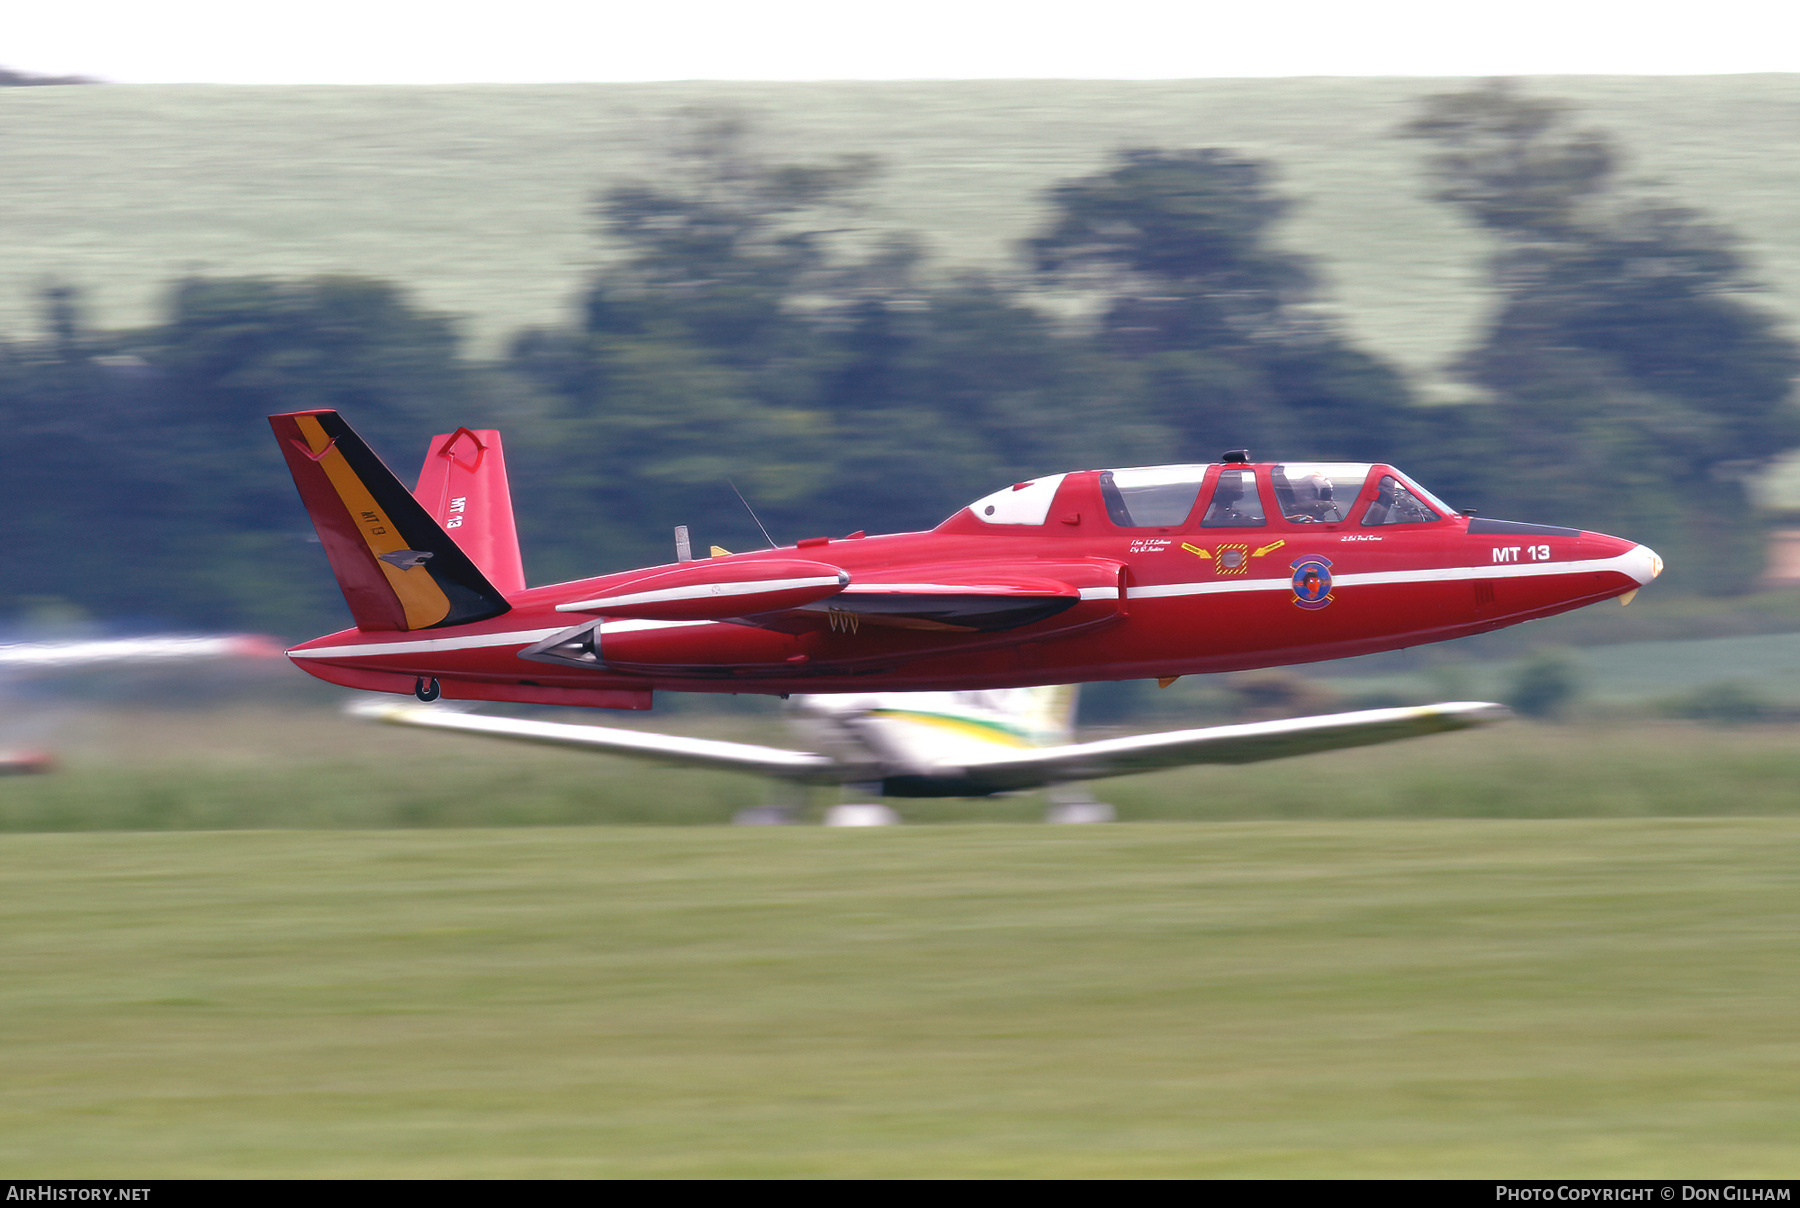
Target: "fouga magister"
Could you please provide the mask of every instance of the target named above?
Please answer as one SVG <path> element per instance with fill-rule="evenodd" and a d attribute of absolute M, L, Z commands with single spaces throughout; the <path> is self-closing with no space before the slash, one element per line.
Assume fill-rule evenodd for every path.
<path fill-rule="evenodd" d="M 654 690 L 770 694 L 984 689 L 1223 672 L 1361 655 L 1477 634 L 1633 593 L 1661 573 L 1661 558 L 1641 544 L 1597 532 L 1459 515 L 1391 465 L 1253 462 L 1239 450 L 1215 464 L 1063 472 L 1007 486 L 968 505 L 929 532 L 804 538 L 793 546 L 714 556 L 528 589 L 524 582 L 496 433 L 462 430 L 434 439 L 415 497 L 333 410 L 274 415 L 272 425 L 357 626 L 292 648 L 288 655 L 311 675 L 352 688 L 455 699 L 649 709 Z"/>

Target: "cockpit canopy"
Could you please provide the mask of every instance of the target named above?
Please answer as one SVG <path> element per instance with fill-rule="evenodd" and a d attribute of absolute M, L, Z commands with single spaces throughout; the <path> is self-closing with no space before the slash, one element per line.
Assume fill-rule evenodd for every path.
<path fill-rule="evenodd" d="M 1363 527 L 1434 523 L 1456 513 L 1393 467 L 1368 463 L 1292 462 L 1265 464 L 1230 463 L 1137 467 L 1062 474 L 1020 483 L 978 500 L 967 510 L 986 525 L 1043 525 L 1066 483 L 1073 489 L 1083 479 L 1092 479 L 1110 525 L 1120 529 L 1175 528 L 1254 528 L 1277 524 L 1354 524 Z"/>

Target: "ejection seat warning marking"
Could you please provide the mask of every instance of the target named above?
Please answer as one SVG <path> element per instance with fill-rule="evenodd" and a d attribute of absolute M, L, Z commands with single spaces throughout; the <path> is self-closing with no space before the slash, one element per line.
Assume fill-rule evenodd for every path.
<path fill-rule="evenodd" d="M 1247 575 L 1251 559 L 1261 557 L 1285 546 L 1285 540 L 1278 540 L 1270 544 L 1254 550 L 1246 543 L 1227 543 L 1216 545 L 1213 550 L 1209 551 L 1188 543 L 1182 543 L 1182 550 L 1211 563 L 1219 575 Z"/>
<path fill-rule="evenodd" d="M 1227 543 L 1215 546 L 1212 559 L 1216 571 L 1221 574 L 1247 574 L 1250 560 L 1250 548 L 1248 544 L 1237 544 Z"/>

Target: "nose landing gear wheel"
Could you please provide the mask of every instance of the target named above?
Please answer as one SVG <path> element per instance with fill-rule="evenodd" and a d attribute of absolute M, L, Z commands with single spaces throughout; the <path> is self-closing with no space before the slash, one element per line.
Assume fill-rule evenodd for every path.
<path fill-rule="evenodd" d="M 441 688 L 438 680 L 434 678 L 427 681 L 422 677 L 418 677 L 415 682 L 413 693 L 419 701 L 429 703 L 438 700 L 441 695 Z"/>

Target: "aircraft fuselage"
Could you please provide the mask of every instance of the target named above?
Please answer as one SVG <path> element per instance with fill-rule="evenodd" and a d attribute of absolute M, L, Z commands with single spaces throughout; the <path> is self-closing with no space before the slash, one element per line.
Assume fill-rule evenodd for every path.
<path fill-rule="evenodd" d="M 808 540 L 789 547 L 624 572 L 506 594 L 510 612 L 478 622 L 404 632 L 349 629 L 294 647 L 289 656 L 311 674 L 350 687 L 399 693 L 435 679 L 446 697 L 643 709 L 654 690 L 767 694 L 976 689 L 1213 673 L 1362 655 L 1481 633 L 1632 593 L 1661 571 L 1656 554 L 1631 541 L 1595 532 L 1467 518 L 1436 509 L 1428 522 L 1374 523 L 1377 489 L 1399 472 L 1375 465 L 1355 498 L 1309 517 L 1270 490 L 1271 465 L 1208 466 L 1196 503 L 1177 523 L 1123 525 L 1117 495 L 1103 495 L 1100 470 L 1040 480 L 1040 523 L 996 523 L 970 506 L 929 532 Z M 725 620 L 609 615 L 604 606 L 661 575 L 701 576 L 728 586 L 774 563 L 842 572 L 849 586 L 819 599 Z M 1256 522 L 1205 523 L 1222 471 L 1262 493 Z M 812 582 L 796 569 L 784 582 Z"/>

